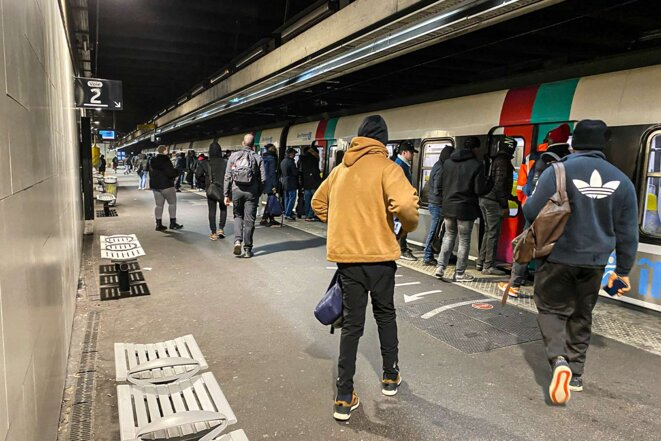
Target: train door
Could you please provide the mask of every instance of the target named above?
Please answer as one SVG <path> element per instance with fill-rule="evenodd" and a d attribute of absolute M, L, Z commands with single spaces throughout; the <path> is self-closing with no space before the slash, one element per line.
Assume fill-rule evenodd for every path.
<path fill-rule="evenodd" d="M 489 134 L 489 153 L 492 157 L 497 153 L 498 141 L 505 136 L 513 137 L 517 142 L 517 147 L 512 162 L 514 170 L 513 175 L 512 199 L 516 199 L 517 184 L 519 169 L 526 156 L 530 154 L 533 140 L 536 133 L 536 129 L 534 125 L 520 125 L 518 126 L 496 127 L 491 130 Z M 496 259 L 503 262 L 512 263 L 512 251 L 511 242 L 523 229 L 524 221 L 519 201 L 510 200 L 508 216 L 502 220 L 500 237 L 498 241 L 497 254 Z"/>

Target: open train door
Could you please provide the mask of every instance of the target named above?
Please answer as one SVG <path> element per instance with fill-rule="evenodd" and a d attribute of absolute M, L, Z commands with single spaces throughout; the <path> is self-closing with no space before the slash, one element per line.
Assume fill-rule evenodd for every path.
<path fill-rule="evenodd" d="M 514 168 L 512 194 L 512 199 L 516 199 L 516 195 L 518 174 L 520 166 L 524 159 L 530 152 L 536 129 L 534 125 L 529 125 L 506 126 L 494 127 L 489 133 L 489 152 L 491 157 L 496 155 L 498 147 L 498 141 L 506 136 L 516 139 L 517 143 L 517 147 L 512 162 Z M 496 258 L 498 261 L 512 263 L 512 249 L 511 242 L 522 230 L 524 225 L 524 221 L 520 203 L 510 199 L 508 215 L 503 220 L 501 227 L 501 232 L 499 237 Z"/>

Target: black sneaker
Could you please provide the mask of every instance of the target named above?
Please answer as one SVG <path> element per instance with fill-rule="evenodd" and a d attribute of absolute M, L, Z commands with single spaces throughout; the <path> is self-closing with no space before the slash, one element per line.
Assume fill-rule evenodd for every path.
<path fill-rule="evenodd" d="M 423 260 L 423 264 L 429 266 L 436 266 L 438 265 L 438 261 L 436 259 L 432 258 L 431 259 L 427 259 Z"/>
<path fill-rule="evenodd" d="M 483 269 L 483 264 L 477 263 L 476 266 L 476 270 L 478 271 L 482 271 Z"/>
<path fill-rule="evenodd" d="M 269 226 L 276 226 L 280 225 L 280 222 L 273 220 L 272 219 L 269 223 Z"/>
<path fill-rule="evenodd" d="M 560 356 L 555 358 L 552 364 L 553 374 L 551 382 L 549 386 L 549 396 L 553 404 L 560 405 L 565 405 L 570 398 L 570 390 L 569 385 L 572 378 L 572 373 L 568 363 L 564 357 Z"/>
<path fill-rule="evenodd" d="M 268 221 L 266 220 L 268 219 L 262 219 L 259 224 L 262 226 L 270 226 Z"/>
<path fill-rule="evenodd" d="M 402 380 L 400 374 L 398 374 L 396 379 L 389 379 L 384 376 L 382 380 L 382 394 L 389 396 L 393 396 L 397 394 L 399 385 L 400 385 Z"/>
<path fill-rule="evenodd" d="M 499 276 L 503 276 L 507 274 L 503 271 L 495 267 L 490 267 L 488 268 L 483 268 L 482 273 L 486 275 Z"/>
<path fill-rule="evenodd" d="M 360 401 L 358 397 L 355 392 L 353 392 L 351 402 L 336 399 L 335 401 L 333 417 L 337 420 L 341 421 L 345 421 L 349 420 L 351 416 L 351 412 L 359 407 Z"/>
<path fill-rule="evenodd" d="M 572 375 L 572 377 L 569 383 L 569 390 L 578 392 L 579 391 L 583 391 L 583 383 L 582 376 L 578 375 Z"/>
<path fill-rule="evenodd" d="M 233 249 L 233 254 L 236 256 L 240 256 L 242 252 L 242 245 L 241 241 L 235 241 Z"/>
<path fill-rule="evenodd" d="M 253 257 L 254 255 L 254 254 L 250 248 L 246 248 L 241 256 L 243 258 L 244 258 L 248 259 Z"/>
<path fill-rule="evenodd" d="M 400 259 L 406 260 L 409 261 L 415 261 L 419 260 L 414 256 L 411 250 L 406 250 L 401 252 Z"/>

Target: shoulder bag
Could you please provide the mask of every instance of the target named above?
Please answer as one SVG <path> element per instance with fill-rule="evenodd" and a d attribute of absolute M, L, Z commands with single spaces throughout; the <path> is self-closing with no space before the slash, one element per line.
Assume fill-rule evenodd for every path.
<path fill-rule="evenodd" d="M 220 202 L 224 199 L 220 187 L 215 180 L 213 176 L 212 165 L 210 159 L 207 163 L 208 167 L 209 167 L 210 183 L 206 190 L 206 194 L 209 199 L 216 202 Z"/>

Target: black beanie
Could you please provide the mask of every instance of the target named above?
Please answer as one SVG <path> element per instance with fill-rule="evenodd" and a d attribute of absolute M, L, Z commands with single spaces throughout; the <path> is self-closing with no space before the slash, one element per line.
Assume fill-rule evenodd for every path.
<path fill-rule="evenodd" d="M 471 150 L 479 148 L 481 143 L 480 142 L 479 138 L 478 138 L 474 136 L 470 136 L 465 139 L 463 147 L 465 149 L 471 149 Z"/>
<path fill-rule="evenodd" d="M 600 120 L 582 120 L 576 124 L 572 139 L 572 148 L 575 150 L 603 150 L 610 137 L 610 131 L 605 123 Z"/>
<path fill-rule="evenodd" d="M 365 118 L 360 126 L 358 130 L 358 136 L 371 138 L 376 140 L 385 145 L 388 140 L 388 131 L 387 126 L 383 118 L 379 115 L 373 115 Z"/>

